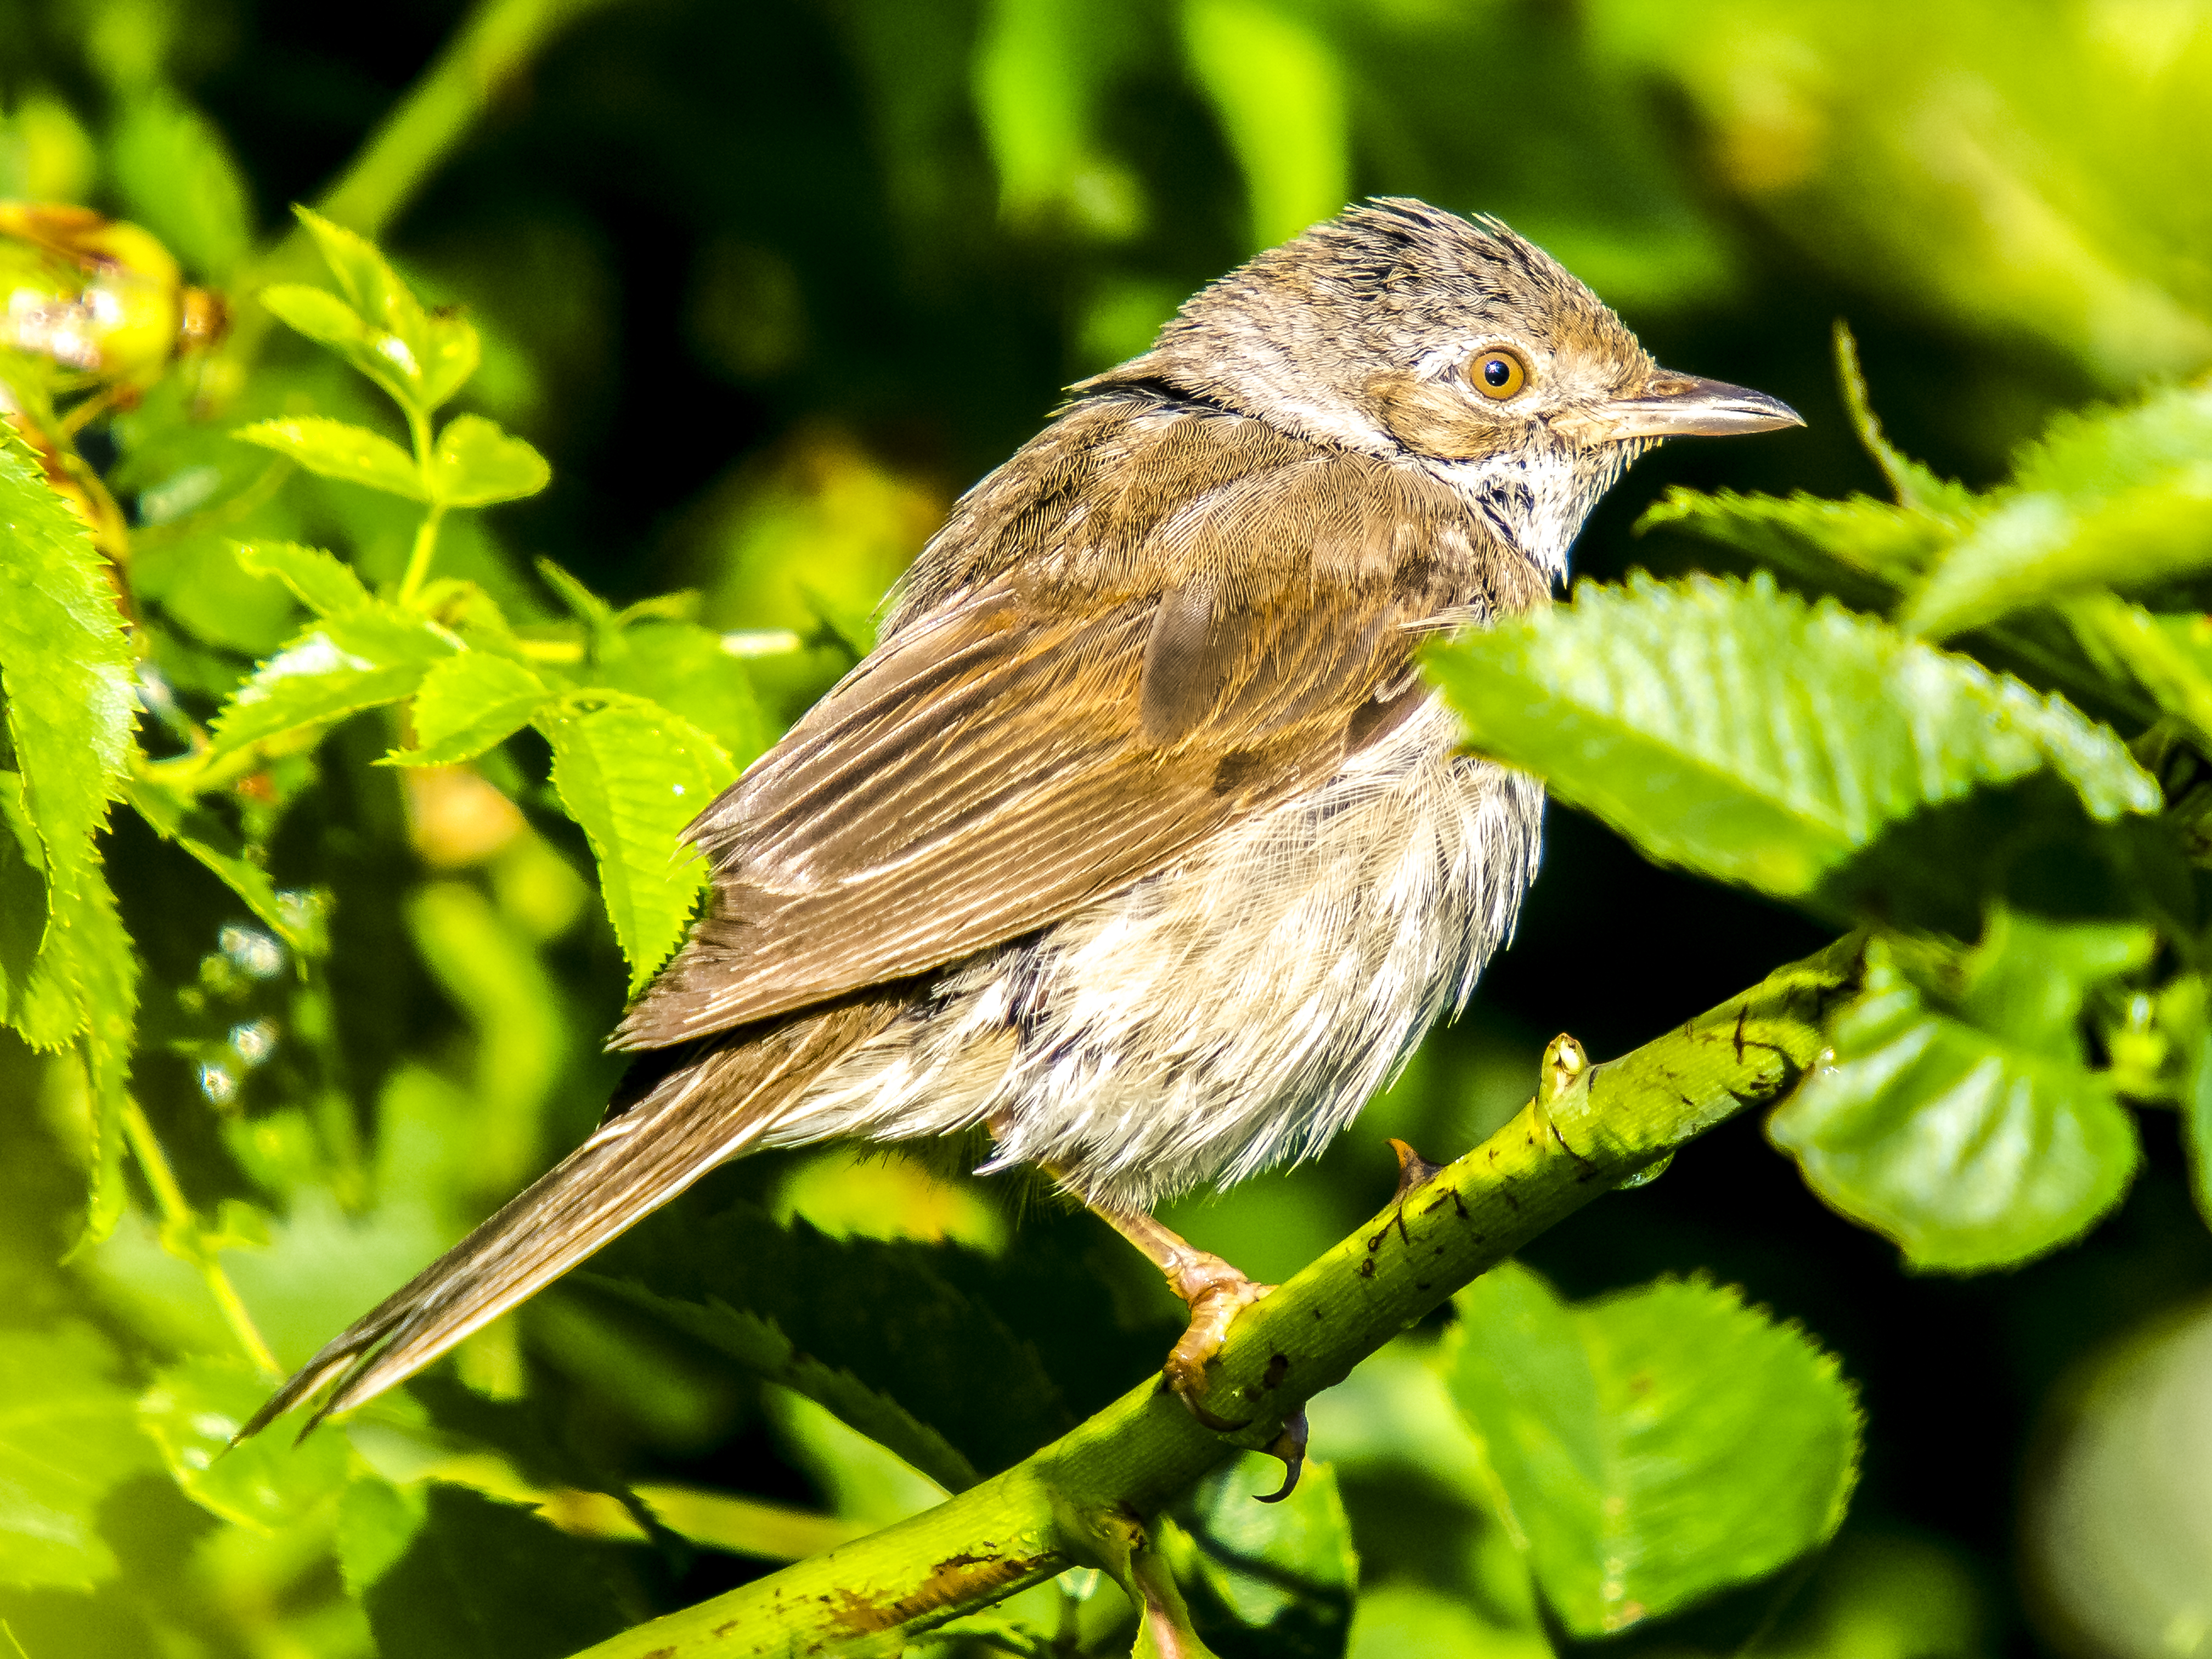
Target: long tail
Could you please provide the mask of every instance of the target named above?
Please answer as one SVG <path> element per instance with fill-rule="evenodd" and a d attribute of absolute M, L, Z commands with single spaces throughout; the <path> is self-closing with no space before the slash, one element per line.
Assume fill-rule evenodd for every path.
<path fill-rule="evenodd" d="M 884 1000 L 836 1005 L 791 1017 L 763 1032 L 703 1042 L 649 1078 L 634 1101 L 618 1103 L 589 1140 L 412 1280 L 325 1346 L 263 1406 L 237 1437 L 252 1436 L 336 1376 L 339 1381 L 307 1424 L 365 1402 L 411 1375 L 500 1314 L 529 1297 L 758 1138 L 828 1066 L 885 1023 L 892 1006 Z"/>

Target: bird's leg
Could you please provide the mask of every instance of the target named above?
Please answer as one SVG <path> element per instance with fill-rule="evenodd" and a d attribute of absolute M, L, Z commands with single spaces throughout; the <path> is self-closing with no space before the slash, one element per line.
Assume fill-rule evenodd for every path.
<path fill-rule="evenodd" d="M 1163 1373 L 1169 1385 L 1198 1420 L 1218 1432 L 1246 1426 L 1217 1418 L 1200 1403 L 1206 1366 L 1218 1353 L 1237 1315 L 1273 1287 L 1255 1282 L 1225 1260 L 1193 1246 L 1149 1214 L 1126 1212 L 1092 1204 L 1090 1207 L 1158 1267 L 1170 1289 L 1190 1309 L 1189 1324 L 1165 1361 Z"/>

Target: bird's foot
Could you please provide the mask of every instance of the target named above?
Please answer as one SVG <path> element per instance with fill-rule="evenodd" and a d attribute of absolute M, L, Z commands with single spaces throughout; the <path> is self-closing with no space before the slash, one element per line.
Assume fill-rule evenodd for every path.
<path fill-rule="evenodd" d="M 1206 1386 L 1206 1368 L 1218 1354 L 1237 1314 L 1274 1287 L 1256 1283 L 1223 1258 L 1185 1246 L 1161 1266 L 1170 1288 L 1190 1308 L 1189 1323 L 1164 1364 L 1163 1375 L 1168 1385 L 1198 1420 L 1215 1431 L 1230 1431 L 1245 1425 L 1218 1418 L 1200 1402 Z"/>

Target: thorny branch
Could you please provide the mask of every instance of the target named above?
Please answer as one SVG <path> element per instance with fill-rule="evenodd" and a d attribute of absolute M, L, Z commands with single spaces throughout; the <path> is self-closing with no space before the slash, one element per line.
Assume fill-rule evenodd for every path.
<path fill-rule="evenodd" d="M 1212 1373 L 1209 1409 L 1249 1425 L 1232 1439 L 1211 1431 L 1151 1381 L 1021 1463 L 910 1520 L 600 1644 L 579 1659 L 757 1659 L 775 1655 L 895 1656 L 918 1634 L 1078 1565 L 1104 1566 L 1149 1598 L 1144 1522 L 1243 1443 L 1263 1444 L 1285 1418 L 1468 1282 L 1588 1202 L 1661 1164 L 1676 1147 L 1744 1111 L 1778 1103 L 1819 1059 L 1826 1008 L 1857 983 L 1861 942 L 1855 936 L 1777 971 L 1756 987 L 1615 1061 L 1589 1066 L 1571 1038 L 1553 1042 L 1534 1099 L 1482 1146 L 1422 1180 L 1409 1180 L 1382 1212 L 1238 1317 Z"/>

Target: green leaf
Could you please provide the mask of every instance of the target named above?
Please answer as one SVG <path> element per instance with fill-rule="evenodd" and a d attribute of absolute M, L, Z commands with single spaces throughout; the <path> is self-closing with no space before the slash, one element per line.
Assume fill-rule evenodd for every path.
<path fill-rule="evenodd" d="M 2087 1068 L 2079 1024 L 2089 988 L 2147 960 L 2152 940 L 2148 929 L 2126 926 L 2053 924 L 1998 909 L 1967 968 L 1954 1011 L 1935 1006 L 1879 939 L 1869 944 L 1866 986 L 1833 1023 L 1834 1063 L 1818 1071 L 1769 1120 L 1769 1135 L 1797 1159 L 1808 1183 L 1828 1204 L 1898 1243 L 1914 1267 L 1964 1272 L 2013 1265 L 2078 1237 L 2119 1200 L 2141 1157 L 2134 1126 L 2106 1078 Z"/>
<path fill-rule="evenodd" d="M 1700 577 L 1670 584 L 1637 575 L 1624 587 L 1580 584 L 1573 604 L 1465 634 L 1426 653 L 1429 667 L 1465 720 L 1474 749 L 1544 777 L 1556 794 L 1604 819 L 1651 856 L 1789 898 L 1802 896 L 1889 824 L 1931 805 L 2049 767 L 2072 785 L 2096 818 L 2157 810 L 2160 793 L 2114 735 L 2064 703 L 1832 603 L 1808 605 L 1761 573 L 1747 582 Z"/>
<path fill-rule="evenodd" d="M 700 1303 L 661 1297 L 637 1285 L 593 1277 L 592 1289 L 656 1317 L 758 1377 L 787 1387 L 821 1406 L 839 1419 L 951 1492 L 975 1486 L 981 1477 L 973 1464 L 935 1429 L 918 1419 L 895 1399 L 799 1347 L 769 1317 L 715 1300 Z"/>
<path fill-rule="evenodd" d="M 125 1477 L 155 1465 L 154 1451 L 137 1425 L 131 1393 L 111 1380 L 116 1360 L 107 1342 L 87 1326 L 69 1324 L 50 1332 L 10 1330 L 0 1345 L 0 1585 L 84 1589 L 116 1573 L 116 1557 L 94 1528 L 96 1505 Z"/>
<path fill-rule="evenodd" d="M 266 871 L 247 854 L 240 837 L 209 809 L 155 786 L 133 783 L 127 794 L 131 804 L 162 839 L 173 842 L 222 881 L 258 919 L 302 958 L 319 957 L 327 947 L 316 911 L 282 897 Z"/>
<path fill-rule="evenodd" d="M 234 543 L 237 562 L 246 571 L 280 580 L 306 607 L 322 616 L 364 608 L 374 603 L 371 594 L 351 568 L 325 550 L 286 542 Z"/>
<path fill-rule="evenodd" d="M 1553 1659 L 1553 1649 L 1538 1630 L 1500 1627 L 1489 1607 L 1458 1590 L 1432 1588 L 1417 1580 L 1395 1577 L 1370 1589 L 1363 1589 L 1356 1605 L 1345 1659 L 1403 1659 L 1418 1655 L 1422 1659 Z"/>
<path fill-rule="evenodd" d="M 1948 635 L 2010 611 L 2074 590 L 2102 586 L 2126 589 L 2154 585 L 2212 568 L 2212 387 L 2201 385 L 2162 389 L 2133 406 L 2062 417 L 2019 459 L 2011 486 L 1990 496 L 1984 517 L 1931 574 L 1905 615 L 1906 626 L 1932 635 Z"/>
<path fill-rule="evenodd" d="M 126 1202 L 121 1182 L 122 1124 L 135 1032 L 137 964 L 100 867 L 88 868 L 74 892 L 53 895 L 28 861 L 38 851 L 17 775 L 0 770 L 0 1005 L 8 1024 L 34 1049 L 52 1050 L 78 1038 L 90 1121 L 90 1188 L 84 1240 L 96 1242 L 110 1231 Z"/>
<path fill-rule="evenodd" d="M 94 870 L 76 894 L 57 908 L 55 937 L 66 941 L 70 975 L 83 1006 L 82 1051 L 92 1109 L 91 1181 L 81 1246 L 106 1239 L 125 1211 L 128 1200 L 121 1178 L 124 1113 L 129 1105 L 128 1087 L 135 1045 L 138 963 L 103 874 Z"/>
<path fill-rule="evenodd" d="M 631 971 L 631 994 L 641 989 L 682 936 L 706 873 L 696 854 L 678 839 L 681 831 L 737 775 L 729 757 L 714 740 L 689 722 L 645 699 L 613 692 L 574 693 L 536 721 L 553 749 L 551 780 L 566 809 L 585 830 L 598 864 L 604 901 Z"/>
<path fill-rule="evenodd" d="M 495 423 L 479 416 L 464 414 L 454 418 L 441 434 L 430 468 L 430 497 L 447 507 L 476 507 L 527 497 L 544 489 L 550 478 L 550 466 L 529 443 L 506 433 Z"/>
<path fill-rule="evenodd" d="M 1854 337 L 1840 318 L 1834 324 L 1832 337 L 1839 383 L 1847 411 L 1862 444 L 1887 478 L 1899 505 L 1950 514 L 1969 513 L 1976 507 L 1974 494 L 1960 484 L 1942 478 L 1891 445 L 1875 414 Z"/>
<path fill-rule="evenodd" d="M 416 1659 L 483 1659 L 489 1655 L 560 1656 L 580 1650 L 635 1623 L 614 1591 L 624 1579 L 625 1547 L 576 1538 L 558 1531 L 531 1509 L 496 1501 L 458 1486 L 432 1483 L 422 1495 L 423 1514 L 399 1554 L 367 1587 L 363 1600 L 379 1652 Z M 387 1508 L 379 1546 L 389 1547 L 392 1518 Z"/>
<path fill-rule="evenodd" d="M 2141 588 L 2197 573 L 2212 565 L 2212 462 L 2204 462 L 2173 477 L 2083 504 L 2053 493 L 2031 492 L 2006 498 L 1943 560 L 1900 618 L 1910 629 L 1935 637 L 1952 635 L 2021 607 L 2074 590 L 2102 586 Z"/>
<path fill-rule="evenodd" d="M 83 523 L 44 480 L 38 461 L 11 432 L 0 440 L 0 684 L 6 695 L 8 732 L 22 780 L 25 807 L 42 850 L 41 866 L 57 898 L 72 892 L 94 859 L 93 839 L 119 787 L 135 717 L 131 658 L 104 562 L 94 553 Z"/>
<path fill-rule="evenodd" d="M 246 183 L 216 124 L 166 89 L 156 89 L 129 103 L 107 143 L 107 161 L 129 216 L 150 230 L 203 278 L 225 282 L 253 244 L 254 230 L 251 197 Z"/>
<path fill-rule="evenodd" d="M 241 1361 L 196 1356 L 161 1370 L 139 1403 L 139 1419 L 182 1491 L 204 1508 L 227 1521 L 267 1536 L 299 1523 L 336 1499 L 349 1480 L 349 1449 L 340 1433 L 312 1434 L 295 1444 L 283 1436 L 268 1435 L 233 1444 L 234 1436 L 266 1397 L 272 1381 Z"/>
<path fill-rule="evenodd" d="M 750 1370 L 805 1395 L 951 1489 L 1012 1465 L 1070 1428 L 1156 1367 L 1175 1330 L 1119 1317 L 1114 1291 L 1091 1261 L 1097 1243 L 1087 1218 L 1026 1217 L 1018 1249 L 998 1257 L 957 1247 L 908 1240 L 828 1237 L 801 1220 L 785 1226 L 744 1203 L 704 1214 L 695 1202 L 674 1225 L 638 1230 L 615 1243 L 580 1280 L 592 1296 L 610 1295 L 668 1318 Z M 997 1378 L 988 1391 L 974 1387 L 977 1375 Z"/>
<path fill-rule="evenodd" d="M 341 1571 L 349 1594 L 357 1600 L 364 1598 L 371 1587 L 405 1554 L 427 1516 L 427 1490 L 422 1486 L 399 1487 L 376 1475 L 367 1474 L 352 1480 L 340 1498 L 335 1541 Z"/>
<path fill-rule="evenodd" d="M 378 604 L 372 607 L 325 617 L 259 668 L 215 717 L 210 759 L 231 754 L 255 743 L 333 721 L 356 711 L 411 696 L 429 668 L 461 648 L 447 629 L 394 605 Z"/>
<path fill-rule="evenodd" d="M 686 719 L 715 738 L 740 769 L 765 750 L 775 735 L 756 696 L 751 678 L 743 661 L 724 648 L 720 635 L 692 623 L 647 620 L 602 637 L 596 658 L 599 678 L 611 686 L 652 700 Z"/>
<path fill-rule="evenodd" d="M 1242 1643 L 1259 1635 L 1269 1654 L 1340 1652 L 1350 1625 L 1359 1565 L 1334 1469 L 1324 1462 L 1308 1462 L 1291 1495 L 1278 1504 L 1253 1501 L 1279 1485 L 1283 1465 L 1258 1453 L 1231 1459 L 1205 1478 L 1178 1512 L 1195 1547 L 1198 1586 L 1204 1591 L 1191 1597 L 1191 1611 L 1197 1632 L 1227 1649 L 1232 1630 Z"/>
<path fill-rule="evenodd" d="M 2177 980 L 2162 1000 L 2161 1021 L 2178 1025 L 2183 1070 L 2179 1099 L 2183 1139 L 2193 1194 L 2200 1217 L 2212 1227 L 2212 984 L 2191 975 Z"/>
<path fill-rule="evenodd" d="M 237 438 L 274 451 L 321 476 L 417 501 L 426 500 L 422 477 L 413 460 L 395 442 L 367 428 L 323 417 L 307 416 L 262 421 L 236 431 Z"/>
<path fill-rule="evenodd" d="M 1956 539 L 1960 524 L 1916 506 L 1894 505 L 1858 495 L 1838 501 L 1796 493 L 1786 497 L 1742 495 L 1729 491 L 1704 494 L 1674 487 L 1638 519 L 1636 533 L 1671 527 L 1816 581 L 1830 581 L 1838 569 L 1882 596 L 1912 581 L 1936 553 Z"/>
<path fill-rule="evenodd" d="M 84 1027 L 86 1012 L 71 976 L 65 932 L 50 927 L 49 890 L 40 866 L 42 850 L 25 804 L 21 776 L 0 770 L 0 1016 L 34 1050 L 52 1050 L 68 1042 Z"/>
<path fill-rule="evenodd" d="M 348 303 L 325 289 L 304 284 L 287 283 L 264 287 L 258 296 L 264 306 L 280 320 L 310 340 L 350 355 L 353 350 L 368 351 L 381 331 L 371 327 Z"/>
<path fill-rule="evenodd" d="M 2114 681 L 2133 680 L 2150 695 L 2160 708 L 2187 723 L 2200 745 L 2212 749 L 2212 617 L 2203 613 L 2157 616 L 2106 591 L 2091 591 L 2069 599 L 2063 611 L 2077 640 Z"/>
<path fill-rule="evenodd" d="M 1224 136 L 1245 177 L 1253 247 L 1271 247 L 1340 210 L 1350 195 L 1347 112 L 1342 74 L 1337 55 L 1299 14 L 1249 0 L 1192 0 L 1182 10 L 1185 53 L 1194 80 L 1213 105 Z"/>
<path fill-rule="evenodd" d="M 316 242 L 349 304 L 370 331 L 366 349 L 330 341 L 407 410 L 426 415 L 446 402 L 473 373 L 481 360 L 481 342 L 475 328 L 458 314 L 428 313 L 376 247 L 365 238 L 302 207 L 295 211 Z M 327 325 L 334 320 L 325 307 L 313 313 L 316 321 Z"/>
<path fill-rule="evenodd" d="M 410 766 L 448 764 L 472 758 L 528 724 L 551 693 L 543 681 L 520 663 L 485 651 L 466 651 L 434 664 L 416 690 L 411 717 L 416 747 L 388 757 L 393 763 Z"/>
<path fill-rule="evenodd" d="M 1510 1263 L 1485 1275 L 1456 1297 L 1461 1317 L 1438 1360 L 1455 1403 L 1484 1446 L 1504 1516 L 1526 1553 L 1547 1598 L 1571 1633 L 1583 1639 L 1617 1632 L 1770 1573 L 1825 1542 L 1841 1522 L 1856 1476 L 1860 1421 L 1852 1391 L 1831 1358 L 1801 1332 L 1743 1305 L 1737 1293 L 1701 1282 L 1665 1281 L 1571 1307 L 1529 1270 Z"/>

